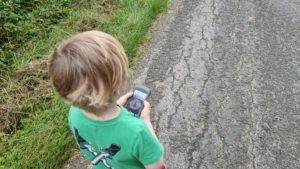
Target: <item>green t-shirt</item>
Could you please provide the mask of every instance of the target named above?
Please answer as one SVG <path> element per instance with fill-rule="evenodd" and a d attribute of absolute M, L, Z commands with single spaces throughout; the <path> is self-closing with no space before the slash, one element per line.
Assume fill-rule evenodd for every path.
<path fill-rule="evenodd" d="M 110 120 L 104 121 L 94 120 L 86 116 L 85 115 L 82 110 L 76 107 L 71 107 L 69 113 L 69 125 L 81 150 L 85 156 L 89 159 L 96 169 L 105 169 L 109 168 L 118 169 L 142 169 L 146 165 L 152 164 L 160 160 L 163 154 L 163 147 L 156 138 L 152 135 L 144 121 L 136 117 L 131 113 L 127 111 L 123 106 L 119 106 L 121 111 L 118 116 Z"/>

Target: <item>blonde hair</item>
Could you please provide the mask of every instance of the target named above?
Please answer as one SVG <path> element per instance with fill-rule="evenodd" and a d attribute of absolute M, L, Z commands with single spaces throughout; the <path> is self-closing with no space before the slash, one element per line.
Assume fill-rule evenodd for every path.
<path fill-rule="evenodd" d="M 82 108 L 87 111 L 93 112 L 94 113 L 105 108 L 109 105 L 115 102 L 115 98 L 125 84 L 128 76 L 128 61 L 122 45 L 114 38 L 110 35 L 99 31 L 88 31 L 86 32 L 80 33 L 62 42 L 54 52 L 50 59 L 49 68 L 49 74 L 53 84 L 59 94 L 71 104 Z"/>

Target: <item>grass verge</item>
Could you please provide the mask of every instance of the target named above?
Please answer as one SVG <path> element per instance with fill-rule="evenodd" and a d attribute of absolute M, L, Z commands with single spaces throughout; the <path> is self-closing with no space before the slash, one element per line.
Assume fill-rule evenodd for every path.
<path fill-rule="evenodd" d="M 11 133 L 0 132 L 0 168 L 10 168 L 14 169 L 25 168 L 60 168 L 70 156 L 74 150 L 74 145 L 73 138 L 67 126 L 67 111 L 68 107 L 49 87 L 49 78 L 44 76 L 33 80 L 25 73 L 23 78 L 27 82 L 21 87 L 15 84 L 20 83 L 20 74 L 18 73 L 28 69 L 32 62 L 44 63 L 48 55 L 58 42 L 76 32 L 94 29 L 102 30 L 111 34 L 118 38 L 124 46 L 129 59 L 130 65 L 134 65 L 134 60 L 138 55 L 138 50 L 140 45 L 145 39 L 146 34 L 159 13 L 163 11 L 167 8 L 167 0 L 120 0 L 112 2 L 109 7 L 112 11 L 103 10 L 103 4 L 96 1 L 90 1 L 88 6 L 74 7 L 68 16 L 46 33 L 40 32 L 39 35 L 32 39 L 15 52 L 11 72 L 1 78 L 5 82 L 0 85 L 2 88 L 0 97 L 0 109 L 10 112 L 21 114 L 25 114 L 27 118 L 24 118 L 16 125 L 11 129 Z M 40 67 L 37 69 L 34 65 L 32 70 L 46 70 L 46 67 Z M 30 92 L 24 96 L 14 95 L 16 93 L 23 94 L 27 92 Z M 14 106 L 2 106 L 10 104 Z"/>

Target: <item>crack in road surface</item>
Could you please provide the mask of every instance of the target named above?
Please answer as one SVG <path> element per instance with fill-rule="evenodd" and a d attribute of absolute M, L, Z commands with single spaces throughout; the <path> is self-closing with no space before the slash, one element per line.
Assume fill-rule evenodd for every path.
<path fill-rule="evenodd" d="M 152 90 L 152 120 L 159 138 L 165 148 L 165 157 L 168 168 L 173 169 L 222 169 L 227 168 L 248 169 L 281 169 L 285 168 L 294 169 L 300 168 L 300 40 L 300 0 L 281 1 L 277 0 L 251 0 L 247 1 L 227 0 L 222 1 L 212 0 L 171 0 L 169 12 L 161 17 L 154 30 L 151 41 L 146 47 L 145 58 L 141 60 L 138 68 L 134 71 L 135 83 L 147 84 Z"/>
<path fill-rule="evenodd" d="M 300 147 L 299 142 L 300 134 L 300 99 L 300 56 L 299 46 L 300 36 L 300 16 L 296 9 L 300 9 L 300 1 L 291 1 L 285 2 L 277 0 L 240 1 L 192 0 L 179 1 L 173 0 L 170 6 L 170 12 L 161 18 L 153 34 L 153 38 L 147 49 L 146 56 L 141 62 L 139 68 L 135 71 L 136 83 L 146 83 L 153 91 L 153 97 L 152 101 L 154 124 L 159 137 L 165 148 L 167 165 L 173 169 L 235 168 L 300 168 Z"/>

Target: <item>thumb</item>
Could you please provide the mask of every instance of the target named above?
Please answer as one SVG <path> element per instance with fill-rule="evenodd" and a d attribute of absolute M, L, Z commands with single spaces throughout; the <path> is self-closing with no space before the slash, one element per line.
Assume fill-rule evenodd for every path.
<path fill-rule="evenodd" d="M 117 100 L 117 103 L 123 105 L 123 107 L 129 98 L 129 96 L 130 98 L 133 94 L 132 90 L 131 92 L 129 92 L 122 96 Z"/>
<path fill-rule="evenodd" d="M 133 92 L 131 91 L 122 96 L 123 98 L 127 100 L 127 99 L 133 95 Z"/>

